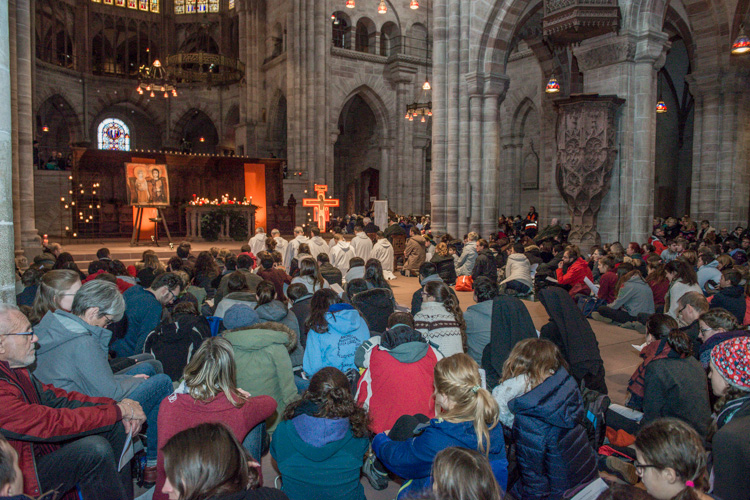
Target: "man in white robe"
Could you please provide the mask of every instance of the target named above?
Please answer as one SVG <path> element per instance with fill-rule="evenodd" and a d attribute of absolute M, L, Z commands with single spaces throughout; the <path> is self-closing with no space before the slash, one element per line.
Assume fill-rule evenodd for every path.
<path fill-rule="evenodd" d="M 281 254 L 282 258 L 282 264 L 286 264 L 286 252 L 289 244 L 287 240 L 281 237 L 279 229 L 274 229 L 271 231 L 271 235 L 277 243 L 276 250 Z"/>
<path fill-rule="evenodd" d="M 321 236 L 320 233 L 320 229 L 316 226 L 311 227 L 311 234 L 312 236 L 307 243 L 308 243 L 312 257 L 316 259 L 320 253 L 329 253 L 329 246 Z"/>
<path fill-rule="evenodd" d="M 361 258 L 366 261 L 369 257 L 372 250 L 373 243 L 364 231 L 362 224 L 357 224 L 354 228 L 355 237 L 351 241 L 351 245 L 354 250 L 355 256 Z"/>
<path fill-rule="evenodd" d="M 329 257 L 332 264 L 342 272 L 342 275 L 346 275 L 349 269 L 349 261 L 355 257 L 354 251 L 350 243 L 345 240 L 344 236 L 340 233 L 336 233 L 334 236 L 335 243 L 331 249 Z"/>
<path fill-rule="evenodd" d="M 289 273 L 292 260 L 296 257 L 299 247 L 300 243 L 306 243 L 309 241 L 307 237 L 304 236 L 304 231 L 302 227 L 298 226 L 294 228 L 294 239 L 290 241 L 285 255 L 284 264 Z"/>
<path fill-rule="evenodd" d="M 267 236 L 263 227 L 257 227 L 256 230 L 256 234 L 249 240 L 248 244 L 250 245 L 253 255 L 257 256 L 261 251 L 266 251 L 266 240 Z"/>
<path fill-rule="evenodd" d="M 378 231 L 377 236 L 378 240 L 374 245 L 370 254 L 370 258 L 376 259 L 381 262 L 384 274 L 390 273 L 392 275 L 393 271 L 394 253 L 394 249 L 388 240 L 384 236 L 382 231 Z"/>

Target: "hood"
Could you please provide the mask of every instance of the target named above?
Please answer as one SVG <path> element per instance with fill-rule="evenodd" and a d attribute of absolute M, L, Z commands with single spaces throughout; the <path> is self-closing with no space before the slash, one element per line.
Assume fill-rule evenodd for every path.
<path fill-rule="evenodd" d="M 270 302 L 257 307 L 255 310 L 261 320 L 268 321 L 280 322 L 285 319 L 288 313 L 288 309 L 284 304 L 277 300 L 274 300 Z"/>
<path fill-rule="evenodd" d="M 385 238 L 378 240 L 377 241 L 374 246 L 379 246 L 387 249 L 392 247 L 391 243 Z"/>
<path fill-rule="evenodd" d="M 296 335 L 291 329 L 281 323 L 271 322 L 267 322 L 254 325 L 248 328 L 241 328 L 225 331 L 222 335 L 232 343 L 235 349 L 250 351 L 260 350 L 274 344 L 284 345 L 289 352 L 293 351 L 296 347 Z"/>
<path fill-rule="evenodd" d="M 360 329 L 362 324 L 363 320 L 359 312 L 350 305 L 349 308 L 333 312 L 326 313 L 325 317 L 328 324 L 328 333 L 332 333 L 342 335 L 348 335 Z"/>
<path fill-rule="evenodd" d="M 462 446 L 466 448 L 476 450 L 478 446 L 476 433 L 473 422 L 450 423 L 440 418 L 431 420 L 430 425 L 433 429 L 446 435 L 446 441 L 452 443 L 456 440 L 460 441 Z M 490 454 L 501 455 L 505 455 L 505 443 L 503 437 L 502 425 L 496 425 L 490 432 Z M 455 446 L 454 443 L 449 446 Z"/>
<path fill-rule="evenodd" d="M 582 421 L 584 415 L 581 395 L 573 379 L 562 366 L 557 372 L 548 378 L 538 386 L 527 393 L 509 402 L 509 408 L 517 417 L 522 416 L 534 418 L 542 421 L 549 425 L 561 428 L 572 428 Z"/>
<path fill-rule="evenodd" d="M 443 281 L 439 274 L 434 274 L 429 276 L 422 279 L 421 278 L 420 284 L 423 286 L 429 282 L 438 281 L 442 282 Z"/>
<path fill-rule="evenodd" d="M 411 236 L 411 239 L 416 242 L 423 245 L 426 241 L 424 237 L 420 235 L 413 235 L 415 236 Z"/>
<path fill-rule="evenodd" d="M 627 284 L 632 286 L 641 287 L 645 287 L 650 289 L 649 285 L 645 282 L 640 274 L 634 274 L 627 282 Z"/>
<path fill-rule="evenodd" d="M 475 304 L 467 308 L 467 313 L 470 309 L 474 313 L 481 314 L 488 317 L 492 317 L 493 304 L 494 304 L 493 300 L 485 300 L 485 301 Z"/>
<path fill-rule="evenodd" d="M 90 325 L 85 322 L 73 314 L 60 310 L 46 314 L 36 328 L 43 335 L 38 335 L 39 339 L 37 353 L 39 355 L 45 354 L 79 338 L 85 336 L 93 336 L 98 342 L 104 352 L 108 352 L 108 347 L 112 334 L 110 330 Z"/>
<path fill-rule="evenodd" d="M 315 236 L 308 241 L 309 244 L 312 244 L 318 246 L 324 245 L 328 246 L 324 239 L 320 236 Z"/>
<path fill-rule="evenodd" d="M 349 242 L 345 240 L 341 240 L 335 245 L 339 247 L 344 251 L 348 251 L 351 250 L 351 246 Z"/>
<path fill-rule="evenodd" d="M 350 430 L 350 424 L 348 418 L 332 419 L 315 417 L 307 414 L 302 414 L 291 420 L 294 430 L 289 435 L 295 450 L 313 462 L 323 462 L 331 458 L 349 443 L 354 438 Z"/>
<path fill-rule="evenodd" d="M 306 243 L 309 239 L 305 236 L 303 235 L 299 235 L 295 237 L 293 241 L 297 241 L 300 243 Z"/>
<path fill-rule="evenodd" d="M 370 240 L 370 239 L 365 232 L 360 232 L 355 235 L 354 239 L 357 239 Z"/>
<path fill-rule="evenodd" d="M 386 351 L 398 361 L 401 363 L 414 363 L 424 358 L 431 345 L 422 341 L 413 341 L 401 344 L 389 350 L 384 348 L 381 343 L 380 349 Z"/>
<path fill-rule="evenodd" d="M 509 260 L 512 260 L 516 262 L 521 262 L 528 261 L 528 259 L 525 254 L 517 253 L 515 253 L 510 255 L 506 258 Z"/>

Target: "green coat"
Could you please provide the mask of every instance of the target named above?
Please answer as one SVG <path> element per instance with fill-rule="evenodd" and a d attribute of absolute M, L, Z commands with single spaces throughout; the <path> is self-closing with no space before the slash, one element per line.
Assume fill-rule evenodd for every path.
<path fill-rule="evenodd" d="M 279 323 L 267 322 L 254 325 L 250 328 L 238 329 L 224 332 L 223 336 L 232 343 L 237 367 L 237 383 L 239 387 L 249 392 L 252 396 L 269 395 L 277 402 L 277 412 L 267 420 L 268 431 L 272 433 L 287 405 L 298 398 L 289 352 L 296 347 L 296 336 L 289 328 Z"/>

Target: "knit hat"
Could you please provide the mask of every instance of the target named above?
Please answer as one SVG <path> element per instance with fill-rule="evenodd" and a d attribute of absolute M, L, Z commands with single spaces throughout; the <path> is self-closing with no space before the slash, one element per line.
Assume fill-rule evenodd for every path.
<path fill-rule="evenodd" d="M 722 342 L 714 347 L 711 352 L 711 363 L 719 373 L 731 386 L 744 391 L 750 391 L 750 337 L 739 337 Z"/>
<path fill-rule="evenodd" d="M 224 316 L 223 321 L 225 328 L 229 330 L 248 327 L 249 327 L 261 321 L 256 311 L 247 305 L 241 304 L 235 304 L 227 310 Z"/>

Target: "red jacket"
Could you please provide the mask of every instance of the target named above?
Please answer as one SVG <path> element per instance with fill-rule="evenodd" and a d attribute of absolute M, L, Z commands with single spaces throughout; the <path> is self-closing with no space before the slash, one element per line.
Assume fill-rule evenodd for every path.
<path fill-rule="evenodd" d="M 652 236 L 649 240 L 650 244 L 652 244 L 655 248 L 655 253 L 660 256 L 662 252 L 667 248 L 665 244 L 662 243 L 659 239 Z"/>
<path fill-rule="evenodd" d="M 579 257 L 574 263 L 569 266 L 567 272 L 563 273 L 563 269 L 559 268 L 556 270 L 557 280 L 560 285 L 571 285 L 570 295 L 574 298 L 576 294 L 589 289 L 584 283 L 584 278 L 588 277 L 593 283 L 593 275 L 586 261 Z"/>
<path fill-rule="evenodd" d="M 197 401 L 188 394 L 173 394 L 161 402 L 158 418 L 158 440 L 157 481 L 152 500 L 166 500 L 168 496 L 161 492 L 165 479 L 164 460 L 162 448 L 170 438 L 181 431 L 201 424 L 218 422 L 223 423 L 231 429 L 237 439 L 242 441 L 251 429 L 275 413 L 277 402 L 269 396 L 260 396 L 252 397 L 239 408 L 232 405 L 225 395 L 221 394 L 206 403 Z M 256 461 L 260 462 L 260 457 L 253 457 Z"/>
<path fill-rule="evenodd" d="M 430 418 L 435 417 L 435 408 L 433 394 L 434 367 L 442 356 L 431 344 L 426 344 L 427 350 L 422 358 L 410 363 L 402 362 L 395 358 L 392 353 L 378 345 L 380 337 L 374 337 L 362 345 L 367 349 L 362 366 L 366 369 L 358 381 L 357 403 L 367 409 L 371 419 L 370 429 L 376 434 L 391 429 L 398 418 L 404 415 L 424 414 Z"/>
<path fill-rule="evenodd" d="M 36 457 L 48 454 L 59 448 L 59 442 L 70 440 L 80 436 L 107 431 L 121 420 L 122 416 L 119 408 L 114 400 L 107 398 L 94 398 L 75 392 L 67 392 L 49 385 L 44 385 L 29 373 L 29 369 L 11 369 L 6 361 L 0 361 L 0 431 L 18 453 L 24 481 L 24 494 L 36 497 L 42 494 L 36 472 Z"/>
<path fill-rule="evenodd" d="M 614 302 L 616 294 L 615 287 L 618 280 L 617 274 L 614 270 L 610 270 L 600 276 L 598 298 L 606 301 L 607 304 Z"/>

